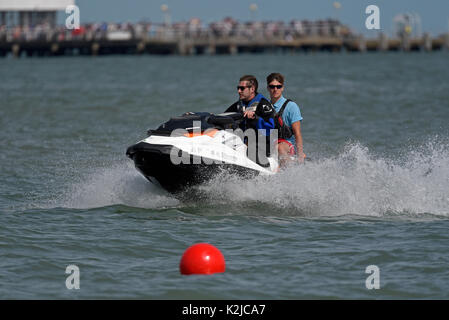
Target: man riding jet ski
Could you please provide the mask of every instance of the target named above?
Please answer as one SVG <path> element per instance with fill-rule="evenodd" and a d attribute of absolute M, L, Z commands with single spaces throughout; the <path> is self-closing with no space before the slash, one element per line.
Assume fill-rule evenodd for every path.
<path fill-rule="evenodd" d="M 126 155 L 133 160 L 137 169 L 151 182 L 157 182 L 166 190 L 173 193 L 180 192 L 191 186 L 203 183 L 225 170 L 230 173 L 245 176 L 251 176 L 259 174 L 272 175 L 278 170 L 278 165 L 276 149 L 269 147 L 277 144 L 271 142 L 277 141 L 277 130 L 258 130 L 250 129 L 245 131 L 241 130 L 242 122 L 247 120 L 241 112 L 229 112 L 215 115 L 207 112 L 199 112 L 195 113 L 188 113 L 173 118 L 159 126 L 156 130 L 148 130 L 148 137 L 127 149 Z M 256 116 L 262 117 L 266 120 L 274 114 L 269 114 L 266 105 L 260 104 L 255 111 Z"/>

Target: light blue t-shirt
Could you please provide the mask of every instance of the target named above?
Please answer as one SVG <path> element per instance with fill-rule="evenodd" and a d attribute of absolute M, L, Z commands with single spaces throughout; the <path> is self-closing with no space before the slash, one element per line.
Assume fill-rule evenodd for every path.
<path fill-rule="evenodd" d="M 301 115 L 300 109 L 298 105 L 294 102 L 293 101 L 289 101 L 284 110 L 282 116 L 282 118 L 285 124 L 286 124 L 291 128 L 292 128 L 292 124 L 303 119 Z M 282 96 L 281 96 L 277 102 L 274 105 L 276 112 L 279 112 L 282 106 L 287 99 Z M 296 148 L 296 142 L 295 137 L 293 134 L 290 138 L 286 139 L 288 141 Z"/>

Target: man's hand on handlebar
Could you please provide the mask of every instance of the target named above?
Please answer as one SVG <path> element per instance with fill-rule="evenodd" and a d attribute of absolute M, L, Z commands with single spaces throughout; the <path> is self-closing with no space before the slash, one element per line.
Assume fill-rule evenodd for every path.
<path fill-rule="evenodd" d="M 255 112 L 250 110 L 248 110 L 244 112 L 244 117 L 247 117 L 249 119 L 254 119 L 255 117 Z"/>

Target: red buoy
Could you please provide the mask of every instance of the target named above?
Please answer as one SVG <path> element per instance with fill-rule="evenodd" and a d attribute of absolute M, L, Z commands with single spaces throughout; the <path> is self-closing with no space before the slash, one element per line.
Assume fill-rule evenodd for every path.
<path fill-rule="evenodd" d="M 225 272 L 225 260 L 223 254 L 215 246 L 205 243 L 200 243 L 190 246 L 184 253 L 181 259 L 180 264 L 180 270 L 181 274 L 185 275 L 198 274 L 207 274 L 220 273 Z"/>

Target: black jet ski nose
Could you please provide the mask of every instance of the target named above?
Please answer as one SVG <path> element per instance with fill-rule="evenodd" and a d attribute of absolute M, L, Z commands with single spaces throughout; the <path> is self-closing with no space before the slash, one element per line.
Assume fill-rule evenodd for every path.
<path fill-rule="evenodd" d="M 137 145 L 133 145 L 129 147 L 128 147 L 126 151 L 126 156 L 131 159 L 133 159 L 135 152 L 136 154 L 135 146 Z"/>

